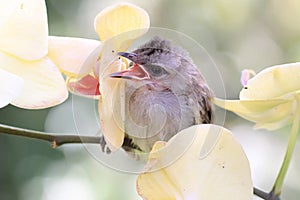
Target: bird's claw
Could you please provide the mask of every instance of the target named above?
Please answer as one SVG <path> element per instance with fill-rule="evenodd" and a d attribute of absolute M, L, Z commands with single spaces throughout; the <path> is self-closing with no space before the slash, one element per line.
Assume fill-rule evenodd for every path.
<path fill-rule="evenodd" d="M 111 151 L 108 147 L 106 142 L 104 136 L 101 136 L 100 139 L 100 141 L 99 141 L 102 152 L 109 154 L 111 153 Z"/>

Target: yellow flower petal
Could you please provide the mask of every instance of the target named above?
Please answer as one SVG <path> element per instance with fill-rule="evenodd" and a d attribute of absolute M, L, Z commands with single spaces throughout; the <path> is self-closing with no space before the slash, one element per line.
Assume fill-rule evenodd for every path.
<path fill-rule="evenodd" d="M 240 144 L 236 141 L 228 130 L 216 125 L 197 125 L 184 130 L 180 132 L 167 143 L 162 142 L 156 143 L 151 151 L 147 171 L 138 176 L 137 187 L 139 193 L 143 198 L 148 200 L 167 199 L 181 200 L 192 199 L 198 199 L 221 200 L 225 199 L 236 200 L 249 200 L 253 198 L 251 174 L 248 161 Z M 173 152 L 177 152 L 177 150 L 186 139 L 190 140 L 192 134 L 195 140 L 191 140 L 192 143 L 180 158 L 170 163 L 170 158 L 174 157 Z M 166 167 L 162 168 L 167 162 L 171 164 Z"/>
<path fill-rule="evenodd" d="M 266 99 L 276 98 L 289 95 L 289 93 L 296 91 L 300 89 L 300 62 L 296 63 L 279 65 L 267 68 L 260 72 L 255 76 L 249 80 L 248 80 L 247 84 L 244 88 L 240 93 L 240 100 L 248 100 L 253 99 L 257 100 Z"/>
<path fill-rule="evenodd" d="M 277 99 L 257 100 L 225 100 L 217 98 L 214 98 L 214 103 L 220 107 L 234 112 L 249 113 L 247 114 L 259 113 L 264 112 L 277 106 L 281 104 L 283 104 L 288 102 L 291 100 L 283 99 Z"/>
<path fill-rule="evenodd" d="M 290 97 L 291 101 L 287 103 L 280 105 L 276 110 L 275 108 L 268 112 L 269 116 L 270 114 L 271 121 L 270 119 L 260 120 L 256 120 L 256 125 L 253 127 L 257 129 L 263 128 L 269 130 L 275 130 L 283 127 L 287 125 L 292 123 L 295 117 L 296 113 L 295 114 L 298 105 L 297 103 L 297 99 L 299 99 L 300 95 L 300 90 L 295 92 L 294 92 L 292 96 Z"/>
<path fill-rule="evenodd" d="M 124 114 L 124 88 L 123 81 L 120 79 L 115 79 L 110 77 L 109 75 L 117 71 L 124 70 L 127 66 L 128 63 L 124 62 L 123 59 L 118 59 L 117 50 L 112 51 L 110 48 L 114 45 L 110 43 L 112 40 L 104 42 L 101 51 L 101 59 L 96 63 L 97 68 L 95 73 L 99 75 L 100 85 L 100 91 L 101 95 L 99 101 L 98 108 L 101 125 L 102 130 L 108 147 L 111 151 L 116 151 L 122 146 L 125 134 L 124 131 L 124 125 L 123 123 L 125 117 L 121 115 Z"/>
<path fill-rule="evenodd" d="M 121 60 L 116 60 L 107 67 L 106 74 L 100 80 L 100 91 L 101 95 L 99 101 L 98 108 L 100 117 L 101 127 L 106 141 L 108 146 L 111 151 L 116 151 L 122 146 L 124 138 L 124 123 L 123 125 L 124 118 L 123 113 L 124 115 L 124 101 L 125 103 L 124 96 L 124 86 L 122 80 L 118 79 L 111 79 L 108 75 L 112 73 L 116 70 L 116 71 L 124 69 L 125 65 L 123 64 Z"/>
<path fill-rule="evenodd" d="M 133 33 L 129 39 L 134 39 L 138 37 L 146 32 L 150 25 L 150 20 L 148 15 L 146 11 L 132 4 L 126 3 L 119 3 L 119 4 L 108 7 L 101 12 L 96 16 L 94 24 L 96 32 L 97 32 L 101 40 L 104 41 L 117 35 L 123 33 L 134 30 L 141 29 L 145 29 Z"/>
<path fill-rule="evenodd" d="M 99 78 L 99 72 L 100 64 L 101 60 L 100 59 L 103 48 L 103 45 L 101 44 L 93 51 L 90 54 L 87 58 L 83 63 L 81 67 L 80 72 L 80 73 L 76 75 L 78 76 L 75 78 L 79 79 L 86 75 L 87 74 L 81 73 L 83 72 L 92 72 L 95 77 L 98 78 Z"/>
<path fill-rule="evenodd" d="M 68 96 L 68 92 L 63 78 L 58 69 L 51 60 L 47 58 L 43 58 L 39 60 L 30 62 L 22 60 L 4 53 L 0 53 L 0 68 L 3 69 L 20 77 L 24 79 L 24 86 L 21 92 L 18 96 L 12 103 L 14 105 L 22 108 L 35 109 L 39 109 L 57 105 L 63 102 Z"/>
<path fill-rule="evenodd" d="M 60 69 L 63 73 L 70 77 L 74 77 L 79 75 L 79 76 L 87 74 L 91 71 L 91 68 L 82 67 L 86 60 L 93 51 L 101 44 L 99 41 L 81 38 L 61 37 L 49 36 L 49 49 L 48 56 Z"/>
<path fill-rule="evenodd" d="M 295 108 L 295 97 L 300 91 L 300 62 L 296 63 L 286 64 L 266 68 L 249 80 L 240 93 L 240 100 L 226 100 L 216 99 L 214 100 L 215 104 L 225 109 L 229 110 L 246 119 L 256 123 L 255 128 L 263 128 L 269 130 L 273 130 L 281 128 L 291 123 L 294 116 Z"/>
<path fill-rule="evenodd" d="M 0 50 L 4 51 L 26 60 L 35 60 L 39 59 L 43 57 L 47 54 L 48 44 L 48 29 L 46 7 L 44 0 L 11 0 L 7 1 L 0 1 Z"/>
<path fill-rule="evenodd" d="M 287 125 L 292 123 L 293 119 L 293 117 L 292 116 L 288 116 L 288 117 L 280 119 L 281 120 L 265 123 L 267 122 L 260 123 L 262 122 L 257 122 L 254 127 L 254 129 L 265 129 L 271 131 L 279 129 Z"/>
<path fill-rule="evenodd" d="M 0 87 L 0 108 L 1 108 L 7 105 L 17 97 L 17 96 L 20 92 L 23 86 L 23 79 L 15 75 L 0 69 L 0 78 L 1 82 Z"/>
<path fill-rule="evenodd" d="M 215 104 L 227 110 L 231 111 L 244 118 L 255 123 L 256 123 L 255 128 L 263 128 L 269 130 L 274 130 L 282 127 L 290 122 L 290 118 L 293 117 L 293 99 L 281 99 L 259 100 L 224 100 L 216 98 L 214 100 Z"/>
<path fill-rule="evenodd" d="M 150 24 L 149 16 L 144 10 L 134 5 L 127 3 L 122 3 L 107 8 L 97 15 L 95 19 L 95 29 L 102 41 L 105 41 L 101 49 L 98 49 L 99 54 L 94 53 L 88 60 L 88 64 L 84 64 L 84 66 L 94 66 L 94 74 L 99 77 L 100 83 L 100 92 L 101 94 L 98 107 L 102 130 L 108 146 L 111 151 L 115 151 L 122 146 L 124 138 L 124 104 L 124 85 L 122 84 L 122 80 L 109 78 L 109 74 L 125 69 L 127 65 L 122 60 L 118 60 L 117 52 L 127 50 L 134 40 L 146 32 Z"/>

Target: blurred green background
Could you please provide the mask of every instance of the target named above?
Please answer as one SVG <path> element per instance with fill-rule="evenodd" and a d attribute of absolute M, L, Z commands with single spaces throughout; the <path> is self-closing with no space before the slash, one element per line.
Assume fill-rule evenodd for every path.
<path fill-rule="evenodd" d="M 151 26 L 173 29 L 186 34 L 194 39 L 206 49 L 215 61 L 224 79 L 227 98 L 237 98 L 241 87 L 239 80 L 241 69 L 250 68 L 259 71 L 268 66 L 279 64 L 299 61 L 300 55 L 300 1 L 296 0 L 277 1 L 243 0 L 162 0 L 158 1 L 136 0 L 131 2 L 142 7 L 149 13 L 151 20 Z M 0 200 L 61 200 L 70 199 L 74 200 L 139 199 L 135 189 L 135 183 L 136 175 L 122 173 L 108 168 L 99 163 L 80 145 L 67 145 L 53 150 L 48 143 L 11 136 L 0 135 Z M 252 130 L 252 124 L 231 113 L 227 113 L 225 127 L 231 129 L 237 138 L 242 144 L 250 161 L 254 183 L 259 188 L 266 190 L 271 188 L 280 166 L 285 150 L 289 127 L 274 132 L 258 131 Z M 50 35 L 71 36 L 98 39 L 93 29 L 93 19 L 99 11 L 108 6 L 121 1 L 113 0 L 47 0 L 49 28 Z M 26 128 L 64 133 L 76 132 L 72 111 L 72 102 L 70 97 L 66 102 L 54 108 L 34 111 L 20 109 L 12 106 L 8 106 L 0 110 L 0 123 Z M 282 199 L 296 199 L 300 194 L 300 149 L 298 144 L 284 185 Z"/>

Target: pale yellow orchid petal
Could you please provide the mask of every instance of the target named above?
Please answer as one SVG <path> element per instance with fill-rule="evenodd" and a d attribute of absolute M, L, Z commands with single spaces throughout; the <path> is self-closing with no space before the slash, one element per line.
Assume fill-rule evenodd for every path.
<path fill-rule="evenodd" d="M 48 57 L 59 67 L 60 71 L 70 77 L 75 77 L 85 75 L 89 73 L 93 69 L 91 68 L 82 67 L 85 62 L 90 55 L 101 43 L 99 41 L 95 40 L 79 38 L 65 37 L 49 36 L 49 48 Z"/>
<path fill-rule="evenodd" d="M 247 81 L 247 83 L 241 91 L 240 94 L 240 100 L 224 100 L 216 98 L 214 99 L 214 103 L 220 107 L 233 112 L 246 119 L 255 123 L 254 128 L 258 129 L 263 128 L 269 130 L 275 130 L 283 127 L 289 124 L 293 121 L 296 103 L 296 97 L 300 92 L 300 62 L 297 63 L 285 64 L 266 68 Z"/>
<path fill-rule="evenodd" d="M 103 80 L 104 78 L 105 77 L 112 73 L 117 72 L 118 70 L 122 70 L 117 66 L 115 65 L 111 65 L 115 60 L 119 58 L 121 59 L 121 57 L 117 55 L 118 50 L 114 48 L 114 45 L 113 40 L 109 40 L 109 41 L 104 42 L 101 51 L 101 59 L 96 63 L 95 72 L 99 77 L 100 80 Z"/>
<path fill-rule="evenodd" d="M 248 117 L 241 112 L 238 112 L 236 113 L 251 121 L 261 123 L 269 123 L 277 121 L 279 121 L 284 118 L 291 116 L 292 116 L 293 102 L 294 101 L 290 101 L 290 102 L 282 104 L 279 105 L 275 107 L 264 112 L 248 114 Z"/>
<path fill-rule="evenodd" d="M 101 41 L 104 41 L 117 35 L 130 31 L 140 29 L 145 29 L 134 33 L 131 37 L 126 39 L 135 39 L 146 32 L 150 25 L 150 20 L 149 16 L 147 12 L 141 8 L 129 3 L 121 3 L 108 7 L 98 14 L 95 19 L 94 23 L 95 29 L 99 36 Z"/>
<path fill-rule="evenodd" d="M 24 83 L 23 79 L 18 76 L 15 75 L 0 69 L 0 78 L 1 82 L 0 87 L 0 108 L 1 108 L 7 105 L 16 98 L 19 94 L 22 88 Z"/>
<path fill-rule="evenodd" d="M 0 50 L 21 58 L 27 60 L 35 60 L 39 59 L 43 57 L 47 54 L 48 46 L 48 33 L 47 14 L 46 9 L 45 0 L 10 0 L 6 1 L 0 1 Z"/>
<path fill-rule="evenodd" d="M 283 121 L 289 122 L 289 120 L 281 120 L 292 117 L 293 111 L 293 99 L 281 99 L 259 100 L 224 100 L 216 98 L 214 100 L 215 104 L 227 110 L 231 111 L 244 118 L 255 123 L 256 123 L 255 128 L 264 128 L 269 130 L 276 127 L 278 128 L 284 126 Z M 279 123 L 278 126 L 270 127 L 277 123 Z"/>
<path fill-rule="evenodd" d="M 122 3 L 106 8 L 95 17 L 95 29 L 102 41 L 105 41 L 102 46 L 98 47 L 95 51 L 92 52 L 83 64 L 81 70 L 84 71 L 90 70 L 93 67 L 94 75 L 101 78 L 105 73 L 105 71 L 110 64 L 117 56 L 117 52 L 123 51 L 127 50 L 134 40 L 138 37 L 145 33 L 149 27 L 149 16 L 145 11 L 138 7 L 134 5 L 126 3 Z M 108 68 L 108 71 L 115 72 Z"/>
<path fill-rule="evenodd" d="M 123 81 L 119 79 L 114 79 L 109 77 L 109 73 L 110 74 L 116 71 L 122 70 L 126 67 L 122 61 L 117 59 L 113 62 L 109 64 L 105 73 L 100 80 L 100 91 L 101 95 L 99 101 L 98 107 L 101 125 L 102 130 L 108 147 L 111 151 L 116 151 L 122 146 L 125 134 L 124 131 L 124 123 L 123 125 L 124 117 L 124 102 L 125 104 L 124 94 L 125 90 L 124 89 Z"/>
<path fill-rule="evenodd" d="M 100 92 L 101 94 L 98 107 L 102 130 L 108 146 L 111 151 L 115 151 L 122 146 L 125 134 L 123 120 L 124 122 L 124 86 L 122 80 L 118 79 L 113 79 L 109 77 L 110 74 L 124 69 L 128 66 L 122 59 L 118 60 L 117 52 L 124 51 L 128 49 L 134 40 L 139 37 L 147 31 L 150 25 L 149 17 L 146 11 L 134 5 L 127 3 L 121 3 L 107 8 L 97 15 L 94 23 L 96 32 L 97 32 L 101 40 L 104 41 L 102 48 L 96 53 L 89 58 L 87 63 L 83 66 L 94 66 L 94 74 L 99 77 L 100 83 Z"/>
<path fill-rule="evenodd" d="M 296 91 L 300 89 L 300 62 L 296 63 L 279 65 L 267 68 L 260 72 L 255 76 L 248 81 L 246 86 L 242 90 L 240 93 L 240 100 L 253 100 L 270 99 L 285 96 L 292 92 Z"/>
<path fill-rule="evenodd" d="M 272 131 L 282 128 L 287 125 L 292 123 L 293 119 L 293 117 L 292 116 L 288 116 L 288 117 L 280 119 L 280 120 L 268 123 L 263 123 L 257 122 L 254 126 L 253 128 L 256 129 L 265 129 L 269 131 Z"/>
<path fill-rule="evenodd" d="M 143 198 L 148 200 L 167 199 L 181 200 L 192 199 L 198 199 L 221 200 L 225 199 L 236 200 L 249 200 L 253 198 L 251 174 L 248 160 L 240 144 L 236 141 L 228 130 L 216 125 L 207 125 L 199 125 L 191 127 L 180 132 L 168 142 L 159 142 L 155 144 L 150 154 L 147 171 L 139 175 L 137 182 L 137 188 L 138 192 Z M 192 134 L 194 139 L 184 152 L 182 156 L 170 163 L 170 158 L 174 157 L 173 152 L 178 152 L 177 150 L 186 139 L 190 140 Z M 210 137 L 215 138 L 213 141 Z M 169 165 L 165 166 L 168 161 Z"/>
<path fill-rule="evenodd" d="M 300 91 L 296 91 L 290 96 L 290 100 L 288 103 L 284 103 L 268 111 L 268 113 L 264 113 L 265 117 L 261 117 L 257 119 L 251 120 L 257 123 L 255 124 L 254 128 L 257 129 L 264 129 L 272 131 L 273 130 L 279 129 L 283 127 L 292 123 L 295 116 L 296 108 L 296 104 L 297 106 L 296 100 L 300 95 Z"/>
<path fill-rule="evenodd" d="M 238 112 L 247 114 L 251 114 L 264 112 L 277 106 L 281 104 L 283 104 L 288 102 L 291 100 L 285 99 L 277 99 L 257 100 L 225 100 L 217 98 L 213 98 L 213 102 L 220 107 L 233 112 Z"/>
<path fill-rule="evenodd" d="M 101 44 L 93 51 L 90 54 L 87 58 L 83 63 L 80 69 L 80 72 L 93 72 L 93 75 L 97 78 L 99 79 L 99 75 L 100 61 L 101 63 L 100 56 L 103 49 L 103 45 Z M 79 73 L 76 78 L 79 79 L 86 75 L 87 74 L 81 73 Z"/>
<path fill-rule="evenodd" d="M 0 68 L 7 71 L 20 77 L 24 80 L 24 86 L 21 92 L 18 96 L 12 103 L 14 105 L 22 108 L 33 109 L 39 109 L 54 106 L 61 103 L 66 99 L 68 95 L 68 91 L 66 87 L 65 82 L 61 74 L 58 69 L 52 61 L 48 58 L 43 58 L 39 60 L 30 62 L 22 60 L 4 53 L 0 53 Z"/>

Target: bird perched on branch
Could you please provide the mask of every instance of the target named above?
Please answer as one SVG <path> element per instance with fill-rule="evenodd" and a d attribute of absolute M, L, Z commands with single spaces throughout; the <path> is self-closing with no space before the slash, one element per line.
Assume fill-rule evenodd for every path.
<path fill-rule="evenodd" d="M 123 149 L 128 152 L 136 152 L 137 150 L 143 152 L 149 152 L 156 141 L 167 141 L 178 132 L 195 124 L 200 124 L 211 123 L 213 119 L 211 100 L 212 98 L 212 93 L 204 79 L 187 52 L 183 49 L 174 45 L 168 40 L 155 37 L 132 52 L 119 52 L 119 55 L 126 58 L 131 61 L 130 67 L 125 70 L 114 73 L 109 76 L 112 78 L 119 78 L 125 81 L 125 108 L 126 116 L 124 124 L 125 130 L 125 136 L 123 145 Z M 104 138 L 101 142 L 103 150 L 105 145 Z"/>

